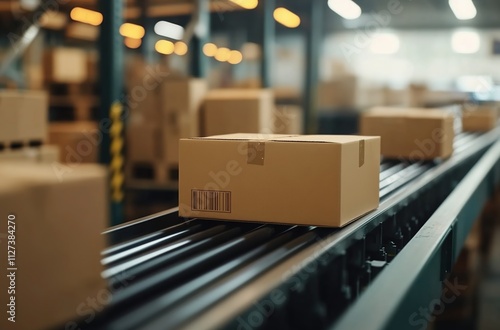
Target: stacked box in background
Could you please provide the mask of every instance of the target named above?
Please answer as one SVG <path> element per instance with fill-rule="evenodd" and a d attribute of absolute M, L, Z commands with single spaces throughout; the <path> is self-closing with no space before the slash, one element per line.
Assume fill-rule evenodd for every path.
<path fill-rule="evenodd" d="M 373 135 L 381 137 L 381 155 L 387 158 L 398 159 L 423 160 L 431 160 L 435 158 L 448 158 L 453 152 L 454 128 L 454 116 L 444 110 L 432 109 L 404 108 L 377 107 L 366 113 L 361 117 L 360 132 L 363 135 Z"/>
<path fill-rule="evenodd" d="M 27 91 L 5 90 L 0 92 L 0 142 L 2 149 L 18 146 L 16 145 L 26 146 L 34 143 L 41 144 L 46 141 L 47 131 L 47 122 L 48 118 L 47 109 L 47 94 L 39 91 Z"/>
<path fill-rule="evenodd" d="M 0 162 L 3 163 L 7 161 L 18 161 L 40 163 L 50 163 L 59 160 L 59 148 L 56 146 L 46 145 L 47 139 L 47 131 L 48 113 L 47 115 L 48 101 L 47 94 L 40 91 L 29 91 L 14 90 L 10 91 L 0 91 Z"/>
<path fill-rule="evenodd" d="M 355 75 L 346 74 L 337 77 L 329 81 L 320 82 L 318 86 L 317 105 L 319 109 L 324 109 L 348 107 L 354 107 L 356 102 L 357 79 Z"/>
<path fill-rule="evenodd" d="M 49 125 L 49 139 L 50 143 L 59 146 L 61 152 L 59 161 L 65 163 L 73 164 L 78 163 L 94 163 L 98 161 L 98 152 L 100 145 L 100 141 L 102 137 L 96 122 L 88 121 L 76 121 L 74 122 L 54 122 Z"/>
<path fill-rule="evenodd" d="M 129 183 L 139 180 L 169 185 L 176 184 L 178 177 L 178 142 L 180 138 L 199 136 L 199 110 L 207 88 L 206 82 L 201 79 L 174 77 L 166 74 L 168 70 L 163 66 L 149 66 L 142 62 L 138 62 L 133 65 L 128 75 L 128 92 L 130 108 L 130 115 L 127 128 L 127 160 L 126 172 Z"/>
<path fill-rule="evenodd" d="M 464 107 L 462 114 L 462 131 L 479 132 L 485 132 L 491 130 L 496 127 L 498 118 L 498 109 L 494 106 L 478 106 L 472 105 L 468 107 Z"/>
<path fill-rule="evenodd" d="M 44 55 L 44 73 L 45 81 L 52 83 L 81 83 L 87 80 L 87 73 L 88 69 L 87 62 L 87 55 L 85 51 L 77 48 L 57 47 L 46 51 Z"/>
<path fill-rule="evenodd" d="M 202 128 L 201 132 L 203 136 L 237 133 L 273 133 L 274 129 L 273 125 L 275 105 L 272 91 L 267 89 L 222 89 L 210 91 L 204 99 L 201 120 Z"/>
<path fill-rule="evenodd" d="M 15 298 L 17 313 L 15 323 L 8 321 L 9 314 L 4 311 L 0 323 L 0 329 L 46 329 L 59 326 L 65 322 L 79 319 L 78 306 L 90 299 L 109 294 L 105 280 L 100 276 L 103 268 L 100 262 L 101 252 L 105 247 L 105 241 L 101 233 L 108 225 L 108 212 L 107 175 L 104 169 L 95 165 L 82 165 L 64 173 L 59 173 L 49 164 L 0 164 L 0 207 L 1 217 L 5 220 L 0 223 L 0 233 L 6 233 L 15 226 L 16 236 L 16 253 L 15 265 L 7 266 L 7 253 L 0 259 L 0 265 L 4 271 L 9 267 L 16 268 L 16 287 Z M 2 290 L 0 302 L 5 308 L 10 300 L 7 290 Z M 1 251 L 7 251 L 7 241 L 6 237 L 0 241 Z M 2 283 L 8 283 L 4 272 Z M 46 300 L 50 297 L 50 303 Z"/>

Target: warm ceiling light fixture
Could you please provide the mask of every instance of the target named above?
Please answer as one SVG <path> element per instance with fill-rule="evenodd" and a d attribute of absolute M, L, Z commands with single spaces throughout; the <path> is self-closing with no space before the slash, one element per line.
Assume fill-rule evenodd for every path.
<path fill-rule="evenodd" d="M 243 58 L 242 53 L 236 50 L 232 50 L 231 52 L 230 50 L 229 56 L 227 61 L 231 64 L 235 65 L 240 63 L 241 62 Z"/>
<path fill-rule="evenodd" d="M 119 31 L 122 36 L 131 38 L 136 39 L 141 39 L 145 34 L 145 30 L 142 26 L 135 24 L 129 23 L 125 23 L 123 24 L 122 24 L 119 30 Z"/>
<path fill-rule="evenodd" d="M 79 7 L 76 7 L 71 10 L 70 14 L 70 18 L 75 21 L 95 26 L 99 26 L 102 23 L 103 19 L 103 15 L 99 12 Z"/>
<path fill-rule="evenodd" d="M 175 48 L 174 44 L 172 42 L 165 40 L 160 40 L 156 42 L 155 46 L 155 50 L 159 53 L 167 55 L 171 54 L 174 52 Z"/>
<path fill-rule="evenodd" d="M 221 62 L 225 62 L 229 59 L 230 53 L 230 49 L 229 49 L 225 47 L 220 47 L 222 48 L 218 48 L 216 54 L 215 53 L 215 58 L 216 60 Z"/>
<path fill-rule="evenodd" d="M 283 7 L 279 7 L 274 10 L 273 15 L 274 19 L 281 24 L 289 28 L 295 28 L 299 26 L 301 21 L 299 16 L 294 13 L 291 11 Z"/>
<path fill-rule="evenodd" d="M 166 21 L 159 21 L 155 24 L 154 28 L 154 32 L 158 35 L 177 40 L 181 40 L 183 37 L 184 33 L 184 29 L 182 26 Z"/>
<path fill-rule="evenodd" d="M 462 20 L 468 20 L 473 18 L 476 16 L 477 12 L 476 8 L 472 0 L 449 0 L 449 4 L 453 12 L 457 19 Z"/>
<path fill-rule="evenodd" d="M 208 43 L 203 46 L 203 52 L 206 56 L 210 57 L 214 57 L 216 55 L 218 47 L 214 44 L 212 43 Z"/>
<path fill-rule="evenodd" d="M 231 2 L 245 9 L 254 9 L 256 8 L 258 4 L 258 0 L 228 0 Z"/>
<path fill-rule="evenodd" d="M 142 40 L 140 39 L 136 39 L 125 37 L 124 39 L 124 43 L 126 46 L 127 47 L 132 49 L 136 49 L 140 47 L 142 43 Z"/>
<path fill-rule="evenodd" d="M 361 15 L 362 11 L 358 4 L 357 4 L 351 0 L 329 0 L 328 5 L 330 9 L 342 17 L 349 20 L 359 18 Z"/>
<path fill-rule="evenodd" d="M 174 53 L 181 56 L 186 54 L 188 50 L 188 48 L 187 44 L 181 41 L 179 41 L 174 44 Z"/>

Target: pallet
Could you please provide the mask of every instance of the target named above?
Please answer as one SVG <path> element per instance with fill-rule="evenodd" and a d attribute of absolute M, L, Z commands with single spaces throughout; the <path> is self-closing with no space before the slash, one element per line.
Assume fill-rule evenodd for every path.
<path fill-rule="evenodd" d="M 11 161 L 28 161 L 40 163 L 51 163 L 59 161 L 60 155 L 59 147 L 52 145 L 42 145 L 38 147 L 24 147 L 17 149 L 6 149 L 0 150 L 0 162 Z"/>
<path fill-rule="evenodd" d="M 162 162 L 158 161 L 159 162 L 130 162 L 126 167 L 125 171 L 127 187 L 141 189 L 157 189 L 178 190 L 178 167 L 169 166 Z"/>
<path fill-rule="evenodd" d="M 44 141 L 40 139 L 31 139 L 29 140 L 6 140 L 0 141 L 0 152 L 4 151 L 13 150 L 19 150 L 25 148 L 37 148 L 41 147 L 44 143 Z"/>

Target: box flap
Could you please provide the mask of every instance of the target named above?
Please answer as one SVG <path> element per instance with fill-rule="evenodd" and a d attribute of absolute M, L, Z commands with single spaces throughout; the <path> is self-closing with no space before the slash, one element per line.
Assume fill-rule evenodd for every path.
<path fill-rule="evenodd" d="M 263 140 L 268 141 L 273 139 L 277 139 L 283 137 L 291 137 L 295 135 L 280 134 L 276 134 L 254 133 L 232 133 L 234 134 L 229 134 L 217 135 L 205 137 L 193 137 L 188 139 L 203 140 L 247 140 L 245 141 Z"/>
<path fill-rule="evenodd" d="M 444 118 L 453 117 L 453 115 L 447 111 L 442 109 L 432 108 L 409 108 L 387 107 L 375 107 L 366 112 L 364 116 L 385 118 L 389 117 L 394 118 L 430 118 L 428 119 L 437 118 Z"/>
<path fill-rule="evenodd" d="M 297 135 L 293 136 L 286 136 L 269 139 L 275 142 L 293 142 L 316 143 L 328 143 L 343 144 L 352 142 L 363 141 L 369 139 L 374 139 L 379 137 L 371 136 L 367 136 L 345 135 Z"/>

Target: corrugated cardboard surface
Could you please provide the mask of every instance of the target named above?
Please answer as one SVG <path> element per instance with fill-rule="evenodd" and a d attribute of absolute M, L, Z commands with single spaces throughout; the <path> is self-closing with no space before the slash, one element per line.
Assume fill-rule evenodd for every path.
<path fill-rule="evenodd" d="M 16 324 L 8 322 L 5 310 L 9 296 L 6 288 L 0 292 L 0 304 L 5 308 L 0 323 L 0 329 L 45 329 L 84 316 L 80 305 L 86 303 L 88 298 L 95 298 L 106 289 L 106 284 L 101 277 L 100 253 L 105 246 L 104 237 L 100 234 L 107 224 L 108 207 L 107 200 L 107 176 L 105 170 L 99 166 L 83 165 L 79 166 L 61 176 L 57 176 L 52 165 L 16 163 L 10 165 L 0 164 L 0 211 L 3 221 L 0 222 L 0 233 L 7 233 L 7 219 L 9 214 L 16 214 L 16 293 Z M 2 278 L 2 284 L 6 284 L 7 238 L 2 238 L 0 243 Z"/>
<path fill-rule="evenodd" d="M 49 143 L 60 146 L 61 157 L 60 161 L 66 163 L 90 163 L 98 161 L 98 151 L 100 146 L 99 137 L 100 132 L 96 122 L 76 121 L 78 122 L 63 122 L 51 123 L 49 126 Z"/>
<path fill-rule="evenodd" d="M 492 107 L 472 107 L 470 110 L 464 109 L 462 116 L 462 131 L 470 131 L 483 132 L 488 131 L 496 127 L 498 118 L 498 112 L 496 108 Z"/>
<path fill-rule="evenodd" d="M 440 158 L 447 158 L 452 154 L 453 150 L 454 129 L 453 124 L 453 116 L 447 112 L 435 109 L 429 109 L 421 110 L 414 108 L 403 109 L 399 108 L 390 108 L 381 107 L 372 109 L 361 117 L 360 134 L 365 135 L 375 135 L 381 137 L 381 152 L 384 157 L 391 158 L 402 158 L 414 160 L 418 160 Z"/>
<path fill-rule="evenodd" d="M 180 216 L 221 219 L 335 227 L 343 226 L 358 217 L 378 207 L 379 199 L 379 182 L 380 138 L 374 137 L 317 135 L 313 136 L 299 136 L 252 134 L 233 134 L 206 138 L 182 139 L 180 143 L 180 179 L 179 184 Z"/>
<path fill-rule="evenodd" d="M 208 93 L 204 101 L 202 111 L 202 135 L 206 136 L 241 132 L 246 133 L 273 133 L 273 120 L 274 100 L 273 95 L 271 90 L 263 89 L 228 89 L 226 90 L 215 90 Z"/>
<path fill-rule="evenodd" d="M 48 107 L 48 97 L 46 93 L 41 91 L 13 91 L 4 90 L 0 92 L 0 142 L 26 142 L 30 140 L 46 141 L 47 137 Z"/>

